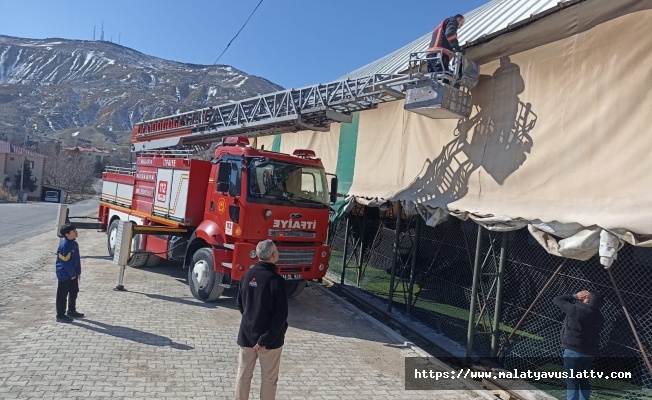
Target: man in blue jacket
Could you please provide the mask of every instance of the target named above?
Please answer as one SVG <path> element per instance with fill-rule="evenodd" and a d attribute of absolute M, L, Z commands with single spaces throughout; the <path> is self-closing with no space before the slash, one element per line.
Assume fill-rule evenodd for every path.
<path fill-rule="evenodd" d="M 279 252 L 272 240 L 263 240 L 256 246 L 256 253 L 260 261 L 249 269 L 241 280 L 236 302 L 238 308 L 242 316 L 237 342 L 240 347 L 235 393 L 235 400 L 245 400 L 249 398 L 250 386 L 257 359 L 261 361 L 261 377 L 260 400 L 275 400 L 281 354 L 287 328 L 288 306 L 285 282 L 282 276 L 278 274 L 275 263 L 279 260 Z"/>
<path fill-rule="evenodd" d="M 78 234 L 75 226 L 68 223 L 62 226 L 59 231 L 62 238 L 57 252 L 56 267 L 56 273 L 58 281 L 58 285 L 56 299 L 56 320 L 59 322 L 72 322 L 71 317 L 76 318 L 80 318 L 85 315 L 76 311 L 76 301 L 79 290 L 79 281 L 81 274 L 81 264 L 80 260 L 79 247 L 76 241 Z M 66 305 L 69 307 L 66 316 Z"/>

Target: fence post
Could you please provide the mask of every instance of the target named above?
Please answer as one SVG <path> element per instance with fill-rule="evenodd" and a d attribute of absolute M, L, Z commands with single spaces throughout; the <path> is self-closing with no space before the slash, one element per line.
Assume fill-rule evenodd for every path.
<path fill-rule="evenodd" d="M 363 260 L 365 244 L 365 233 L 367 228 L 368 212 L 368 207 L 363 205 L 363 218 L 362 229 L 360 237 L 360 245 L 358 263 L 357 268 L 356 283 L 358 287 L 360 286 L 362 277 Z"/>
<path fill-rule="evenodd" d="M 645 349 L 638 334 L 637 330 L 629 313 L 624 300 L 620 291 L 617 285 L 610 268 L 606 269 L 608 274 L 615 292 L 622 308 L 635 339 L 643 358 L 647 368 L 650 374 L 652 375 L 652 364 L 648 357 Z"/>
<path fill-rule="evenodd" d="M 350 213 L 346 218 L 345 230 L 344 241 L 343 257 L 342 262 L 342 268 L 340 284 L 344 286 L 345 280 L 345 273 L 347 262 L 348 240 L 349 235 Z"/>
<path fill-rule="evenodd" d="M 410 281 L 409 283 L 408 296 L 407 313 L 410 314 L 412 310 L 413 291 L 415 279 L 416 261 L 418 253 L 420 230 L 421 220 L 421 216 L 417 214 L 415 223 L 415 227 L 411 259 Z"/>
<path fill-rule="evenodd" d="M 492 334 L 491 349 L 491 357 L 496 357 L 498 350 L 498 344 L 500 335 L 500 331 L 499 327 L 501 318 L 503 284 L 505 264 L 507 255 L 507 238 L 508 232 L 503 232 L 501 235 L 501 247 L 496 286 L 496 294 L 494 312 L 493 330 Z"/>
<path fill-rule="evenodd" d="M 394 251 L 391 268 L 390 285 L 389 291 L 387 312 L 391 314 L 392 308 L 394 290 L 394 286 L 396 271 L 398 260 L 398 256 L 400 244 L 400 230 L 402 211 L 402 206 L 400 200 L 397 205 L 396 228 L 395 240 L 394 247 Z"/>
<path fill-rule="evenodd" d="M 475 259 L 474 264 L 473 277 L 470 302 L 468 327 L 467 330 L 467 338 L 466 357 L 470 358 L 472 354 L 475 329 L 475 317 L 477 297 L 477 290 L 479 283 L 481 268 L 481 264 L 480 260 L 481 256 L 482 234 L 482 226 L 478 225 Z"/>

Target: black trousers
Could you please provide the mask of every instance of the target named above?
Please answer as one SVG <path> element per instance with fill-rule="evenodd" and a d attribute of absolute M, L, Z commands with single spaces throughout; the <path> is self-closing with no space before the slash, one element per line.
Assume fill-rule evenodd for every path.
<path fill-rule="evenodd" d="M 68 305 L 68 311 L 76 311 L 76 301 L 79 290 L 78 278 L 63 281 L 59 281 L 57 290 L 56 299 L 56 308 L 57 316 L 61 316 L 65 315 L 66 311 L 66 305 Z"/>

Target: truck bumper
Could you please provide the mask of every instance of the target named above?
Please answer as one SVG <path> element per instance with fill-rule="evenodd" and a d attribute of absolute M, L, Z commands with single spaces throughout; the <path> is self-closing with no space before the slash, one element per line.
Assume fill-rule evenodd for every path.
<path fill-rule="evenodd" d="M 309 247 L 291 246 L 278 246 L 280 258 L 277 264 L 277 272 L 289 280 L 309 280 L 323 278 L 327 272 L 330 253 L 330 246 L 326 245 Z M 247 243 L 237 243 L 234 248 L 231 275 L 232 280 L 241 280 L 245 272 L 252 266 L 259 261 L 255 254 L 255 245 Z"/>

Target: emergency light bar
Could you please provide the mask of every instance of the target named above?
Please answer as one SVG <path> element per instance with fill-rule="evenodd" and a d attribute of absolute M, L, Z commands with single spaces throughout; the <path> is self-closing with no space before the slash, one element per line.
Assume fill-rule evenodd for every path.
<path fill-rule="evenodd" d="M 246 146 L 250 145 L 250 141 L 246 137 L 236 136 L 229 136 L 224 140 L 224 144 L 227 145 L 235 145 Z"/>
<path fill-rule="evenodd" d="M 312 158 L 316 157 L 316 153 L 312 150 L 304 149 L 295 149 L 293 153 L 294 156 L 305 158 Z"/>

